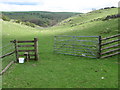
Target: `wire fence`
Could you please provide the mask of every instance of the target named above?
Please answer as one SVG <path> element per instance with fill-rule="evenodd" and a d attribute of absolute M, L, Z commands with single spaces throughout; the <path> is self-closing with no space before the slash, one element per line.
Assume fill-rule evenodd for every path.
<path fill-rule="evenodd" d="M 14 44 L 9 42 L 10 43 L 4 44 L 3 43 L 1 48 L 0 46 L 0 51 L 2 51 L 2 55 L 0 57 L 1 62 L 2 60 L 2 70 L 1 68 L 0 73 L 10 62 L 15 60 L 15 56 L 14 51 L 15 51 L 14 46 Z"/>
<path fill-rule="evenodd" d="M 99 42 L 99 36 L 55 36 L 54 39 L 54 52 L 57 53 L 70 55 L 79 56 L 94 58 L 96 58 L 100 55 L 98 54 L 99 48 L 99 44 L 98 46 Z"/>

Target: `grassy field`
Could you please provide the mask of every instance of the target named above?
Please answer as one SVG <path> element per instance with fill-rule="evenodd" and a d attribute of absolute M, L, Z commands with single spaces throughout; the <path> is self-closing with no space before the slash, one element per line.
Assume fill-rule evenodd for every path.
<path fill-rule="evenodd" d="M 87 22 L 95 18 L 102 17 L 104 17 L 108 15 L 115 14 L 117 13 L 117 9 L 111 9 L 109 10 L 101 10 L 102 14 L 98 17 L 99 13 L 92 12 L 92 13 L 85 14 L 81 17 L 78 16 L 70 18 L 60 23 L 56 26 L 50 28 L 38 29 L 33 28 L 18 24 L 9 22 L 2 22 L 3 30 L 2 34 L 3 36 L 3 45 L 7 44 L 10 40 L 15 40 L 13 39 L 22 40 L 30 40 L 36 37 L 39 39 L 39 61 L 34 61 L 26 62 L 23 64 L 15 63 L 3 76 L 3 83 L 2 81 L 3 88 L 117 88 L 118 86 L 118 56 L 114 56 L 109 58 L 101 59 L 94 59 L 82 57 L 73 56 L 57 54 L 53 53 L 54 37 L 56 35 L 76 35 L 76 36 L 80 35 L 84 36 L 85 35 L 89 36 L 87 35 L 93 36 L 100 35 L 103 37 L 110 36 L 118 33 L 118 27 L 117 25 L 118 19 L 113 19 L 105 21 L 99 21 Z M 86 22 L 86 23 L 79 25 L 77 24 L 82 22 Z M 69 19 L 73 19 L 72 20 L 71 22 L 64 22 L 69 20 Z M 7 58 L 3 63 L 10 59 L 8 58 Z M 71 26 L 71 23 L 77 25 Z M 104 77 L 104 79 L 101 78 Z M 78 19 L 76 18 L 79 17 Z M 82 20 L 84 21 L 79 21 Z"/>

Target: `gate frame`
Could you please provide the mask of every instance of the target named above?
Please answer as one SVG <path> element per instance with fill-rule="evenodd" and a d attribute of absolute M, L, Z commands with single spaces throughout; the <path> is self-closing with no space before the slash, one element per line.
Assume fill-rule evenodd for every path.
<path fill-rule="evenodd" d="M 76 40 L 79 41 L 85 41 L 94 42 L 98 42 L 95 44 L 97 44 L 96 48 L 98 48 L 98 52 L 95 53 L 97 54 L 96 57 L 89 56 L 85 56 L 83 57 L 96 58 L 100 58 L 101 56 L 101 36 L 75 36 L 61 35 L 56 35 L 58 36 L 54 36 L 54 53 L 56 50 L 55 51 L 56 45 L 56 40 L 57 42 L 56 37 L 74 37 L 72 38 L 79 37 L 88 37 L 99 38 L 97 39 L 99 40 L 95 41 L 90 40 L 92 41 L 88 40 Z M 80 56 L 82 55 L 78 55 L 70 54 L 62 53 L 60 54 L 72 55 L 76 56 Z M 90 45 L 85 45 L 88 46 Z M 91 46 L 92 46 L 92 45 L 91 44 Z M 59 53 L 59 52 L 58 51 L 58 53 Z"/>
<path fill-rule="evenodd" d="M 31 57 L 29 56 L 34 56 L 36 58 L 30 58 L 32 59 L 28 58 L 31 60 L 35 60 L 38 61 L 39 60 L 38 53 L 38 39 L 36 38 L 34 38 L 34 40 L 21 41 L 15 40 L 10 42 L 13 42 L 15 47 L 16 60 L 18 63 L 19 59 L 18 61 L 19 57 L 20 56 L 25 56 L 25 53 L 28 52 L 28 56 Z M 21 50 L 17 49 L 20 47 L 34 47 L 34 49 L 30 50 Z M 18 45 L 18 43 L 33 43 L 35 45 L 28 45 L 30 44 L 26 45 Z M 24 55 L 20 55 L 19 56 L 18 52 L 25 52 Z M 34 52 L 36 54 L 29 54 L 29 52 Z"/>

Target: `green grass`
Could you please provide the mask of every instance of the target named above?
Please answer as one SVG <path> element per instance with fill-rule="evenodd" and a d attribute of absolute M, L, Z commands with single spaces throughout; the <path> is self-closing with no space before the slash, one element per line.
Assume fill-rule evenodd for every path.
<path fill-rule="evenodd" d="M 49 28 L 40 29 L 36 29 L 22 25 L 16 24 L 17 23 L 6 22 L 2 22 L 3 28 L 3 33 L 2 31 L 3 37 L 3 45 L 4 45 L 10 41 L 15 39 L 20 40 L 30 40 L 36 37 L 39 39 L 39 61 L 34 61 L 26 62 L 23 64 L 15 63 L 3 76 L 3 83 L 2 81 L 3 88 L 117 88 L 118 86 L 118 64 L 117 60 L 118 56 L 115 56 L 103 59 L 94 59 L 82 57 L 73 56 L 57 54 L 53 53 L 54 37 L 56 35 L 83 35 L 88 35 L 93 36 L 100 35 L 103 37 L 110 36 L 116 34 L 118 29 L 117 26 L 117 19 L 111 19 L 113 20 L 105 21 L 98 21 L 90 22 L 72 27 L 69 23 L 66 23 L 66 25 L 60 25 Z M 79 22 L 75 20 L 73 23 L 81 23 Z M 111 9 L 110 12 L 114 12 L 115 10 Z M 107 32 L 105 33 L 103 32 L 107 30 L 107 28 L 109 28 Z M 105 10 L 101 11 L 104 15 Z M 105 77 L 105 79 L 101 79 L 101 77 Z"/>

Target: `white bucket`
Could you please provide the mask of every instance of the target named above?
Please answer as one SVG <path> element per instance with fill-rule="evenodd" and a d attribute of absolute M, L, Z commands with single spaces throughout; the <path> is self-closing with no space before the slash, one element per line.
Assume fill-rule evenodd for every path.
<path fill-rule="evenodd" d="M 24 58 L 19 58 L 19 63 L 24 63 Z"/>

